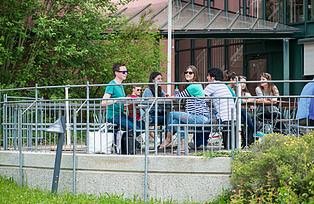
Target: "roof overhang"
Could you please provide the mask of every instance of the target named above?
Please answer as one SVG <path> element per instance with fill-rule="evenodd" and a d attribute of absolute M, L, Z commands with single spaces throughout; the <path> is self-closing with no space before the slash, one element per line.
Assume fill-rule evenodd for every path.
<path fill-rule="evenodd" d="M 252 39 L 256 38 L 261 39 L 266 38 L 268 39 L 293 38 L 294 33 L 299 32 L 299 29 L 275 22 L 268 21 L 253 17 L 244 16 L 237 13 L 225 12 L 221 10 L 206 7 L 194 4 L 190 2 L 177 1 L 173 1 L 172 21 L 174 38 L 238 38 Z M 142 0 L 140 1 L 136 1 L 126 5 L 118 11 L 118 15 L 124 15 L 128 18 L 129 22 L 135 23 L 139 23 L 141 18 L 152 21 L 154 26 L 160 30 L 161 34 L 167 36 L 168 21 L 168 1 L 164 0 Z"/>

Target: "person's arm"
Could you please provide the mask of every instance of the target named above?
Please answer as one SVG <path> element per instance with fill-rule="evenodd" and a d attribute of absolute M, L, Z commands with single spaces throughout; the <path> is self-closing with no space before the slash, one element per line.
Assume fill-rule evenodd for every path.
<path fill-rule="evenodd" d="M 149 88 L 145 88 L 144 93 L 143 91 L 142 97 L 144 98 L 147 97 L 145 98 L 149 97 L 153 97 L 153 95 L 150 89 Z"/>
<path fill-rule="evenodd" d="M 114 90 L 114 86 L 107 86 L 105 89 L 104 94 L 102 98 L 102 100 L 101 105 L 105 107 L 106 106 L 113 104 L 117 101 L 115 100 L 109 100 L 112 96 Z"/>
<path fill-rule="evenodd" d="M 175 93 L 175 97 L 191 97 L 191 96 L 188 91 L 189 90 L 185 89 L 183 91 Z"/>
<path fill-rule="evenodd" d="M 243 103 L 255 102 L 254 101 L 256 100 L 253 98 L 242 98 Z M 251 97 L 252 95 L 248 92 L 244 92 L 243 97 Z"/>
<path fill-rule="evenodd" d="M 256 92 L 256 96 L 261 96 L 259 97 L 263 96 L 263 93 L 260 87 L 258 87 L 260 86 L 256 87 L 255 92 Z M 256 102 L 261 102 L 259 103 L 265 102 L 265 99 L 263 98 L 258 98 L 257 97 Z"/>
<path fill-rule="evenodd" d="M 277 87 L 275 85 L 273 88 L 273 96 L 279 96 L 279 91 Z M 278 99 L 276 98 L 271 98 L 269 99 L 273 102 L 277 102 Z"/>
<path fill-rule="evenodd" d="M 213 89 L 211 88 L 212 84 L 211 86 L 210 84 L 206 86 L 204 90 L 206 96 L 211 96 L 213 93 Z"/>
<path fill-rule="evenodd" d="M 116 103 L 116 100 L 108 100 L 111 98 L 111 94 L 105 93 L 102 98 L 102 100 L 101 105 L 105 107 L 106 106 Z"/>

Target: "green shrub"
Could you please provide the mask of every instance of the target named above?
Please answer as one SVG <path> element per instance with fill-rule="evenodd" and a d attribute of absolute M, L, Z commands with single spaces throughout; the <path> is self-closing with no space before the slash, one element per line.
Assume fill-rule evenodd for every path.
<path fill-rule="evenodd" d="M 255 144 L 249 149 L 252 151 L 242 152 L 236 155 L 233 162 L 232 177 L 232 182 L 234 189 L 231 198 L 231 203 L 308 203 L 314 200 L 314 132 L 303 137 L 287 136 L 276 134 L 266 136 L 262 141 Z"/>

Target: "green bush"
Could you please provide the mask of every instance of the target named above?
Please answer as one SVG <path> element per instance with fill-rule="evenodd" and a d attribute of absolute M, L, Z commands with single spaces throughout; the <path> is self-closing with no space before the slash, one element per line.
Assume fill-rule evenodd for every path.
<path fill-rule="evenodd" d="M 314 132 L 303 137 L 287 136 L 276 134 L 265 136 L 262 141 L 255 144 L 251 147 L 250 151 L 238 153 L 233 161 L 232 178 L 232 183 L 234 188 L 231 197 L 231 203 L 309 203 L 314 201 Z"/>

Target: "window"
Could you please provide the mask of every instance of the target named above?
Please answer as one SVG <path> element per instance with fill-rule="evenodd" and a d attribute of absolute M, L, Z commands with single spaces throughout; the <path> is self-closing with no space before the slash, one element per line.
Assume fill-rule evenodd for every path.
<path fill-rule="evenodd" d="M 314 75 L 314 57 L 313 59 L 314 53 L 314 42 L 310 42 L 312 43 L 304 43 L 304 75 Z"/>
<path fill-rule="evenodd" d="M 282 23 L 283 21 L 283 1 L 281 0 L 266 0 L 266 20 Z M 293 1 L 295 0 L 291 0 Z"/>
<path fill-rule="evenodd" d="M 288 5 L 287 12 L 288 17 L 288 21 L 289 23 L 293 23 L 304 22 L 304 15 L 303 8 L 304 10 L 303 4 L 303 0 L 291 0 L 287 1 Z"/>
<path fill-rule="evenodd" d="M 308 20 L 313 21 L 314 21 L 314 7 L 313 9 L 314 5 L 314 0 L 308 0 Z"/>

